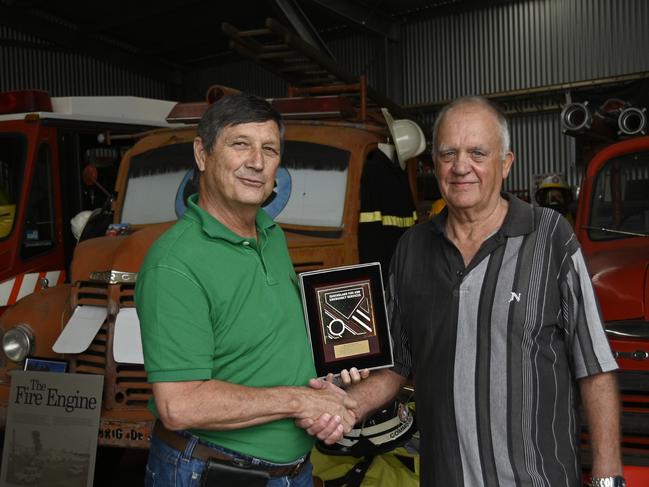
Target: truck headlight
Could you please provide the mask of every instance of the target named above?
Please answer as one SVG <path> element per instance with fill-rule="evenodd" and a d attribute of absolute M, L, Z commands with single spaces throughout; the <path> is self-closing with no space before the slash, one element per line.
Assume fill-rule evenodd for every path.
<path fill-rule="evenodd" d="M 14 362 L 21 362 L 33 351 L 34 343 L 34 335 L 27 325 L 20 324 L 4 332 L 2 339 L 2 347 L 4 352 L 8 359 Z"/>

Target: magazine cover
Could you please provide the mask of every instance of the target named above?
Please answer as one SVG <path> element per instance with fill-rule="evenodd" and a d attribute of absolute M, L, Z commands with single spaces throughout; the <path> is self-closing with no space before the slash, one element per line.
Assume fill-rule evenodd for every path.
<path fill-rule="evenodd" d="M 11 393 L 8 408 L 0 480 L 0 485 L 9 487 L 43 485 L 50 487 L 91 487 L 93 480 L 104 376 L 96 375 L 26 371 L 11 372 Z"/>

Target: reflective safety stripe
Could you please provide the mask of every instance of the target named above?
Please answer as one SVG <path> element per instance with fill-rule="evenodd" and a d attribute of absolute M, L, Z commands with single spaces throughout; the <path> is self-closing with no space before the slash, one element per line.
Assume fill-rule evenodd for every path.
<path fill-rule="evenodd" d="M 19 274 L 21 275 L 16 276 L 15 281 L 7 302 L 7 305 L 11 305 L 16 302 L 18 293 L 19 292 L 22 285 L 22 282 L 24 278 L 24 274 Z"/>
<path fill-rule="evenodd" d="M 14 283 L 15 279 L 13 278 L 0 283 L 0 306 L 6 306 L 8 302 L 9 296 L 13 288 Z"/>
<path fill-rule="evenodd" d="M 41 282 L 42 278 L 47 278 L 50 287 L 63 283 L 65 280 L 65 272 L 61 270 L 54 270 L 56 271 L 28 273 L 18 275 L 0 283 L 0 306 L 8 306 L 13 304 L 20 299 L 26 296 L 42 289 Z"/>
<path fill-rule="evenodd" d="M 15 301 L 17 301 L 22 298 L 36 291 L 37 284 L 40 289 L 39 277 L 39 273 L 30 273 L 23 275 L 23 280 L 16 296 Z"/>
<path fill-rule="evenodd" d="M 368 223 L 377 222 L 382 220 L 382 215 L 380 211 L 376 211 L 374 212 L 361 212 L 360 215 L 360 223 Z"/>
<path fill-rule="evenodd" d="M 416 223 L 417 217 L 416 211 L 413 211 L 412 217 L 401 217 L 390 215 L 384 215 L 379 211 L 372 212 L 360 212 L 360 223 L 368 223 L 381 222 L 383 226 L 393 226 L 405 228 L 412 226 Z"/>

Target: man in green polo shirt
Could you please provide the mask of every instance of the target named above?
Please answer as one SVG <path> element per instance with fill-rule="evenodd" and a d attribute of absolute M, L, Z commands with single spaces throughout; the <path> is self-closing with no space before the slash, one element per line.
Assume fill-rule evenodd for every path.
<path fill-rule="evenodd" d="M 324 413 L 338 421 L 341 432 L 353 427 L 355 402 L 333 384 L 320 390 L 306 387 L 310 378 L 315 376 L 295 275 L 283 232 L 260 207 L 272 190 L 279 162 L 284 128 L 280 115 L 264 100 L 247 94 L 229 95 L 210 107 L 200 122 L 194 147 L 200 194 L 190 197 L 185 215 L 151 247 L 138 276 L 136 296 L 148 380 L 153 383 L 152 413 L 159 419 L 154 429 L 147 468 L 147 480 L 159 485 L 192 485 L 201 475 L 217 485 L 287 485 L 287 476 L 291 486 L 312 486 L 311 471 L 307 456 L 314 440 L 293 422 L 297 419 L 316 418 Z"/>

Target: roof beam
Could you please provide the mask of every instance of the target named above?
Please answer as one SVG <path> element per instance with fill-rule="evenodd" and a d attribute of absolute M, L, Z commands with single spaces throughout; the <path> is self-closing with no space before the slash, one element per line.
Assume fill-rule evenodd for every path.
<path fill-rule="evenodd" d="M 398 41 L 400 37 L 398 24 L 389 20 L 382 16 L 378 15 L 372 10 L 368 11 L 367 9 L 360 7 L 353 3 L 343 0 L 310 0 L 314 3 L 342 17 L 342 18 L 352 22 L 373 33 L 387 38 L 392 41 Z"/>
<path fill-rule="evenodd" d="M 318 49 L 331 58 L 335 58 L 308 18 L 296 2 L 291 0 L 274 0 L 276 5 L 283 13 L 291 25 L 302 39 L 311 44 L 314 48 Z"/>

